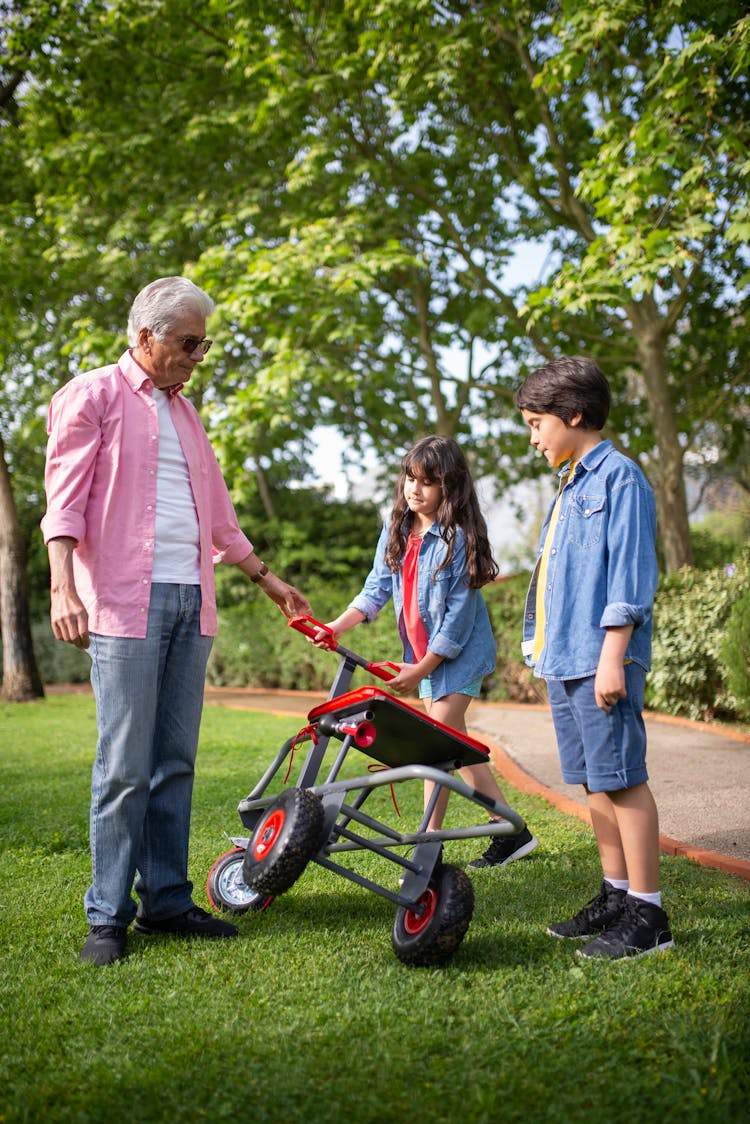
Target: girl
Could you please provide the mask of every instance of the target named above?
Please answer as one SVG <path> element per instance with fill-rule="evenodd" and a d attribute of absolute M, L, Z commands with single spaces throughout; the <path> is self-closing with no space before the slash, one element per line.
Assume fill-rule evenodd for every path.
<path fill-rule="evenodd" d="M 479 697 L 482 680 L 495 667 L 496 647 L 481 587 L 495 578 L 498 571 L 491 553 L 486 527 L 468 465 L 455 440 L 437 435 L 420 439 L 403 458 L 391 514 L 380 535 L 373 566 L 363 588 L 346 610 L 327 625 L 336 638 L 359 623 L 373 619 L 392 596 L 405 656 L 397 676 L 388 682 L 388 689 L 402 696 L 418 689 L 429 716 L 465 734 L 465 715 L 472 697 Z M 484 855 L 469 866 L 499 866 L 529 854 L 538 844 L 527 828 L 517 836 L 495 836 Z M 461 768 L 460 774 L 464 782 L 500 803 L 506 803 L 488 764 Z M 442 789 L 427 830 L 440 829 L 449 791 Z M 434 786 L 425 782 L 425 808 Z"/>

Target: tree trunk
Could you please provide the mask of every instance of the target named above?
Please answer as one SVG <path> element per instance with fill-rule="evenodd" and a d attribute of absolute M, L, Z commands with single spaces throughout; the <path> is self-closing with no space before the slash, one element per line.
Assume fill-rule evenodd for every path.
<path fill-rule="evenodd" d="M 2 634 L 3 674 L 1 695 L 6 701 L 17 702 L 44 697 L 44 690 L 35 660 L 31 633 L 26 575 L 26 562 L 25 551 L 5 458 L 3 441 L 0 435 L 0 630 Z"/>
<path fill-rule="evenodd" d="M 268 483 L 266 476 L 260 464 L 256 460 L 255 474 L 260 497 L 264 511 L 268 519 L 272 521 L 276 517 L 274 501 Z"/>
<path fill-rule="evenodd" d="M 693 560 L 683 468 L 683 455 L 675 422 L 674 410 L 666 374 L 660 321 L 655 310 L 647 299 L 644 303 L 629 309 L 648 398 L 649 413 L 653 427 L 656 447 L 659 451 L 659 461 L 651 475 L 651 482 L 654 488 L 660 539 L 666 573 L 670 573 L 684 566 L 692 566 Z"/>

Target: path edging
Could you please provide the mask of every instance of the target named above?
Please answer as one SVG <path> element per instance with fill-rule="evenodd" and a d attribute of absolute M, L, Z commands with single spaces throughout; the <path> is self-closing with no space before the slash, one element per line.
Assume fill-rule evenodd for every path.
<path fill-rule="evenodd" d="M 590 812 L 586 806 L 552 789 L 528 775 L 502 747 L 482 733 L 480 738 L 489 748 L 493 765 L 504 779 L 521 791 L 528 795 L 540 796 L 559 810 L 572 815 L 591 826 Z M 750 882 L 750 862 L 738 859 L 677 841 L 665 835 L 659 835 L 660 850 L 665 854 L 688 858 L 706 867 L 719 870 L 736 875 Z"/>

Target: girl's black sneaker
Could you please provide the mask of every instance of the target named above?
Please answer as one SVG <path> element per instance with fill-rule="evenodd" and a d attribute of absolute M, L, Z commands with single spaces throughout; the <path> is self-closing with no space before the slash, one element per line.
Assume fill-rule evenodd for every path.
<path fill-rule="evenodd" d="M 524 828 L 522 832 L 516 835 L 495 836 L 481 857 L 474 860 L 467 864 L 469 868 L 481 868 L 491 866 L 502 866 L 508 863 L 525 857 L 533 851 L 538 845 L 538 840 L 532 836 L 528 828 Z"/>

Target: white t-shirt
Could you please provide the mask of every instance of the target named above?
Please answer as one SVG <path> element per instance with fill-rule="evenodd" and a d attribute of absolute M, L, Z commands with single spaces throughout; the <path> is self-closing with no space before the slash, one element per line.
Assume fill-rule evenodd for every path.
<path fill-rule="evenodd" d="M 169 394 L 154 387 L 153 394 L 158 409 L 159 435 L 155 537 L 152 582 L 200 585 L 200 569 L 199 526 L 186 462 L 171 415 Z"/>

